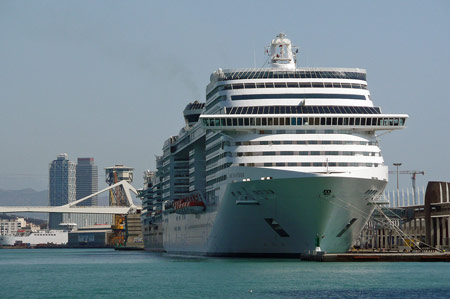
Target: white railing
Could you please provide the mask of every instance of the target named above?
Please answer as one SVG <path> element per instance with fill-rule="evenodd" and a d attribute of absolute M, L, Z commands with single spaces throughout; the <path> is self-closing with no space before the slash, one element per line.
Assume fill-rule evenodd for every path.
<path fill-rule="evenodd" d="M 392 208 L 401 207 L 415 206 L 424 204 L 425 194 L 425 187 L 417 187 L 415 193 L 412 188 L 403 189 L 395 190 L 385 190 L 383 194 L 380 199 L 389 202 L 388 207 Z"/>

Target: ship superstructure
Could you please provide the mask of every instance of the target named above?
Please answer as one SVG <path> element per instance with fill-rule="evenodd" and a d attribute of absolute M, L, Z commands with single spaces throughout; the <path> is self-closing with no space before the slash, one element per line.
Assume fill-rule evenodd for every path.
<path fill-rule="evenodd" d="M 40 231 L 31 232 L 25 233 L 19 233 L 15 235 L 0 235 L 0 246 L 12 246 L 16 244 L 20 244 L 33 246 L 43 244 L 63 245 L 67 244 L 68 240 L 68 231 L 58 230 L 42 230 Z"/>
<path fill-rule="evenodd" d="M 152 180 L 152 195 L 146 199 L 161 209 L 155 208 L 144 217 L 144 229 L 155 230 L 160 236 L 160 248 L 169 252 L 208 255 L 295 255 L 315 248 L 315 240 L 321 239 L 321 249 L 330 252 L 346 251 L 367 221 L 373 209 L 372 201 L 384 190 L 388 179 L 388 169 L 384 164 L 376 135 L 376 131 L 403 129 L 408 116 L 404 114 L 384 114 L 379 107 L 374 106 L 367 86 L 365 70 L 336 68 L 296 68 L 297 49 L 284 34 L 279 34 L 266 49 L 271 64 L 267 68 L 214 71 L 206 90 L 206 103 L 191 102 L 184 110 L 186 125 L 177 136 L 170 137 L 164 144 L 162 157 L 157 157 L 157 170 Z M 187 201 L 192 208 L 181 210 L 176 207 Z M 146 248 L 153 247 L 147 237 Z"/>

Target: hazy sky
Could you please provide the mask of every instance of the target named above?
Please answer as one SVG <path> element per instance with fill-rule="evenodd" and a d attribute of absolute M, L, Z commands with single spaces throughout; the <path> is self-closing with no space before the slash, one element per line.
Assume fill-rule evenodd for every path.
<path fill-rule="evenodd" d="M 122 163 L 135 168 L 135 186 L 141 188 L 143 170 L 155 168 L 154 155 L 161 155 L 161 146 L 168 136 L 177 134 L 183 123 L 182 111 L 189 101 L 203 101 L 210 74 L 219 67 L 226 68 L 261 66 L 265 63 L 264 48 L 277 33 L 284 32 L 300 49 L 298 65 L 316 67 L 358 67 L 367 69 L 368 86 L 375 104 L 382 107 L 384 113 L 408 113 L 410 117 L 405 130 L 392 132 L 381 137 L 381 147 L 386 164 L 403 162 L 402 170 L 426 170 L 426 177 L 419 177 L 418 185 L 425 185 L 428 180 L 450 180 L 450 99 L 448 90 L 450 83 L 450 2 L 443 1 L 57 1 L 1 1 L 0 6 L 0 136 L 1 144 L 0 167 L 0 189 L 34 188 L 41 191 L 48 187 L 48 163 L 65 151 L 74 162 L 77 157 L 94 157 L 101 174 L 104 167 Z M 410 176 L 402 175 L 401 186 L 411 187 Z M 395 187 L 395 176 L 391 176 L 390 188 Z M 105 186 L 101 175 L 100 186 Z"/>

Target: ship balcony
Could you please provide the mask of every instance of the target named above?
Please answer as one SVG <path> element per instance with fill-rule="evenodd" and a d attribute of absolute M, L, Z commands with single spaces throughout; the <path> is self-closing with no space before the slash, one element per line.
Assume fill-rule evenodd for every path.
<path fill-rule="evenodd" d="M 203 126 L 207 129 L 214 130 L 238 130 L 242 131 L 254 129 L 262 130 L 299 129 L 318 129 L 329 130 L 336 129 L 362 131 L 393 130 L 405 128 L 405 125 L 408 115 L 404 114 L 378 114 L 374 115 L 362 114 L 341 115 L 331 114 L 293 114 L 289 115 L 285 114 L 265 114 L 263 115 L 254 115 L 246 117 L 231 115 L 202 115 L 201 117 Z"/>
<path fill-rule="evenodd" d="M 189 178 L 189 173 L 182 173 L 178 174 L 175 174 L 174 177 L 177 181 L 177 179 L 182 179 Z"/>
<path fill-rule="evenodd" d="M 189 165 L 184 165 L 182 166 L 175 166 L 174 169 L 176 171 L 185 171 L 189 169 Z"/>
<path fill-rule="evenodd" d="M 174 167 L 186 168 L 187 168 L 187 167 L 189 164 L 189 160 L 174 160 L 173 162 L 176 166 Z"/>

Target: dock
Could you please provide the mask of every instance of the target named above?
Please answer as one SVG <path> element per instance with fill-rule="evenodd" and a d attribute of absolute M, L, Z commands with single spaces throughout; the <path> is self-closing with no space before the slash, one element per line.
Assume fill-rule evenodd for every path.
<path fill-rule="evenodd" d="M 300 259 L 303 261 L 334 262 L 450 262 L 450 253 L 444 252 L 445 253 L 437 252 L 424 252 L 402 253 L 399 252 L 395 253 L 380 253 L 342 253 L 332 254 L 321 252 L 309 253 L 301 254 Z"/>

